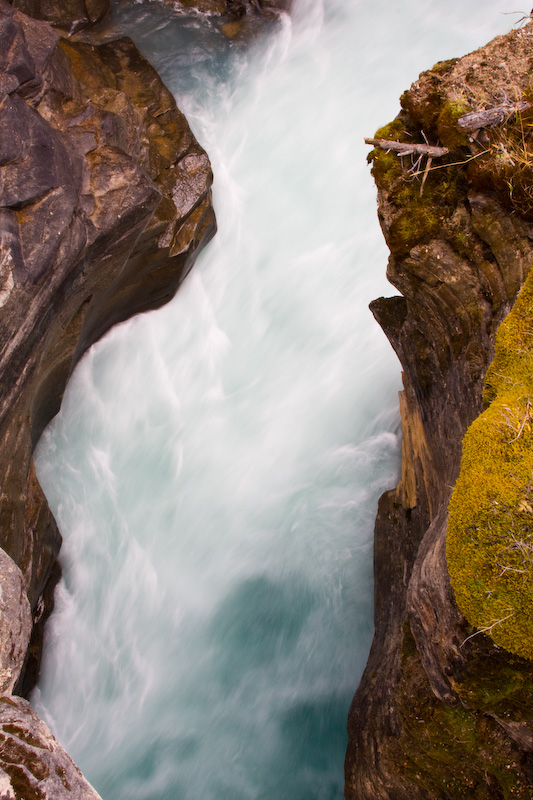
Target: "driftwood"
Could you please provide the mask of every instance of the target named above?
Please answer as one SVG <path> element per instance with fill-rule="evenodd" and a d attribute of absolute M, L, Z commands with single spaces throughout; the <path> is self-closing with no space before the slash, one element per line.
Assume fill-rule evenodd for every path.
<path fill-rule="evenodd" d="M 438 147 L 425 144 L 409 143 L 400 142 L 392 140 L 369 138 L 365 138 L 365 143 L 376 146 L 388 151 L 396 152 L 400 155 L 406 155 L 416 154 L 420 156 L 426 156 L 429 158 L 441 157 L 449 153 L 449 149 L 445 147 Z"/>
<path fill-rule="evenodd" d="M 445 147 L 432 146 L 428 144 L 412 143 L 405 143 L 392 140 L 369 138 L 365 138 L 365 143 L 379 147 L 387 151 L 391 151 L 395 152 L 400 156 L 417 155 L 418 158 L 413 168 L 410 172 L 417 169 L 426 157 L 426 165 L 424 170 L 420 188 L 420 196 L 422 196 L 425 183 L 430 170 L 433 158 L 441 157 L 449 153 L 449 149 Z M 422 172 L 414 172 L 415 176 Z"/>
<path fill-rule="evenodd" d="M 477 112 L 471 112 L 466 114 L 458 119 L 458 125 L 464 132 L 471 132 L 486 128 L 492 128 L 507 122 L 512 116 L 525 110 L 531 108 L 531 103 L 524 101 L 513 104 L 508 102 L 498 106 Z"/>

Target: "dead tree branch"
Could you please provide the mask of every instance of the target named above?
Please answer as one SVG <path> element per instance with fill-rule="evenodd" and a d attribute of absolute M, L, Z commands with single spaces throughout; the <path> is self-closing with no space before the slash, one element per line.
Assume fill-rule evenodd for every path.
<path fill-rule="evenodd" d="M 472 132 L 484 128 L 492 128 L 505 123 L 513 116 L 532 107 L 530 102 L 522 101 L 515 104 L 507 102 L 502 105 L 476 112 L 470 112 L 466 114 L 458 119 L 458 125 L 464 132 Z"/>
<path fill-rule="evenodd" d="M 417 154 L 431 158 L 441 157 L 449 153 L 449 149 L 445 147 L 438 147 L 425 144 L 407 143 L 392 140 L 369 138 L 365 138 L 365 143 L 373 145 L 385 150 L 396 152 L 400 155 L 405 156 Z"/>

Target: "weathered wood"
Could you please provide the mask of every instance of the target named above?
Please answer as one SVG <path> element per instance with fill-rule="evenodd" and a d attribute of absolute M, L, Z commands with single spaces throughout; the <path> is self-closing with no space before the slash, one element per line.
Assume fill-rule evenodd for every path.
<path fill-rule="evenodd" d="M 477 112 L 470 112 L 466 114 L 458 119 L 458 125 L 464 132 L 472 132 L 484 128 L 493 128 L 506 122 L 512 117 L 518 113 L 531 108 L 531 103 L 526 101 L 522 101 L 515 104 L 507 103 Z"/>
<path fill-rule="evenodd" d="M 392 140 L 369 138 L 365 138 L 365 143 L 374 145 L 388 151 L 392 151 L 396 152 L 400 155 L 407 155 L 416 154 L 425 156 L 432 158 L 441 157 L 449 153 L 449 149 L 445 147 L 441 147 L 424 144 L 399 142 Z"/>

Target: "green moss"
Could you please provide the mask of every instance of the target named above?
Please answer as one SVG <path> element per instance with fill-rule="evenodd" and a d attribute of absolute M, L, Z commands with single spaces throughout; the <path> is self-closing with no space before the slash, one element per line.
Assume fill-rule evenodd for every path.
<path fill-rule="evenodd" d="M 532 323 L 533 319 L 533 276 L 529 275 L 517 299 L 511 312 L 499 328 L 497 334 L 495 356 L 493 362 L 486 375 L 484 397 L 486 407 L 495 400 L 497 395 L 505 391 L 511 382 L 518 378 L 521 384 L 528 384 L 532 381 L 533 349 Z"/>
<path fill-rule="evenodd" d="M 445 60 L 438 62 L 432 67 L 431 71 L 437 74 L 441 77 L 450 72 L 453 67 L 458 63 L 459 59 L 457 58 L 451 58 L 453 59 Z"/>
<path fill-rule="evenodd" d="M 407 181 L 403 179 L 395 184 L 392 201 L 399 211 L 392 222 L 387 242 L 394 255 L 405 256 L 415 245 L 427 242 L 440 234 L 444 222 L 452 215 L 458 204 L 465 197 L 466 187 L 463 174 L 457 169 L 450 167 L 429 173 L 421 197 L 420 192 L 421 185 L 420 180 Z"/>
<path fill-rule="evenodd" d="M 413 641 L 410 629 L 407 623 L 404 627 L 401 670 L 402 674 L 399 691 L 399 716 L 400 732 L 396 739 L 397 751 L 391 754 L 406 780 L 422 789 L 426 796 L 437 799 L 460 798 L 476 798 L 480 800 L 493 800 L 497 798 L 531 800 L 531 785 L 522 767 L 520 750 L 494 720 L 482 713 L 466 708 L 461 704 L 447 705 L 441 702 L 433 695 Z"/>
<path fill-rule="evenodd" d="M 468 145 L 468 138 L 458 125 L 459 118 L 466 114 L 470 109 L 468 105 L 463 101 L 458 100 L 445 103 L 438 116 L 437 123 L 437 131 L 439 139 L 442 145 L 452 150 Z"/>
<path fill-rule="evenodd" d="M 466 619 L 478 629 L 485 630 L 498 645 L 521 657 L 533 659 L 533 327 L 533 277 L 529 276 L 514 308 L 498 331 L 494 360 L 486 379 L 485 402 L 489 405 L 467 431 L 464 441 L 460 475 L 451 500 L 447 544 L 448 565 L 457 602 Z"/>
<path fill-rule="evenodd" d="M 391 226 L 388 241 L 391 251 L 396 255 L 407 255 L 414 246 L 437 236 L 441 224 L 442 218 L 437 208 L 430 202 L 406 203 L 406 205 L 394 219 Z"/>
<path fill-rule="evenodd" d="M 416 156 L 399 157 L 397 153 L 376 148 L 369 154 L 368 159 L 372 165 L 372 174 L 378 188 L 387 193 L 389 202 L 399 211 L 393 217 L 387 237 L 388 244 L 393 254 L 400 257 L 406 256 L 415 245 L 427 242 L 440 233 L 443 222 L 451 216 L 458 204 L 466 195 L 467 186 L 465 173 L 456 166 L 446 167 L 446 159 L 439 159 L 438 169 L 433 168 L 427 173 L 421 196 L 422 178 L 427 162 L 423 157 L 416 165 Z M 396 119 L 376 131 L 375 138 L 386 139 L 411 143 L 426 143 L 422 134 L 403 111 Z"/>
<path fill-rule="evenodd" d="M 400 160 L 396 154 L 392 152 L 388 152 L 380 148 L 376 148 L 368 154 L 368 160 L 372 165 L 372 174 L 378 187 L 387 191 L 391 191 L 395 184 L 402 175 L 402 165 Z M 391 122 L 377 130 L 373 137 L 377 139 L 385 139 L 393 141 L 408 141 L 409 137 L 405 130 L 403 121 L 399 116 Z"/>
<path fill-rule="evenodd" d="M 472 237 L 471 233 L 464 230 L 452 230 L 449 240 L 451 245 L 458 254 L 463 257 L 468 255 L 472 249 Z"/>
<path fill-rule="evenodd" d="M 431 71 L 420 74 L 419 82 L 425 83 L 425 92 L 422 100 L 416 91 L 408 90 L 403 93 L 400 99 L 401 107 L 409 114 L 413 121 L 427 133 L 435 129 L 437 119 L 443 104 L 443 97 L 440 82 L 440 77 Z"/>
<path fill-rule="evenodd" d="M 376 148 L 375 150 L 370 153 L 369 158 L 372 163 L 372 174 L 378 188 L 390 191 L 393 189 L 396 183 L 402 176 L 402 169 L 400 160 L 395 153 Z"/>
<path fill-rule="evenodd" d="M 477 712 L 494 714 L 500 718 L 516 722 L 529 721 L 533 718 L 533 665 L 531 661 L 514 656 L 501 648 L 496 648 L 489 637 L 477 634 L 470 642 L 465 669 L 461 676 L 460 682 L 454 684 L 454 688 L 465 706 Z"/>
<path fill-rule="evenodd" d="M 400 117 L 396 117 L 393 121 L 378 129 L 375 134 L 375 138 L 403 141 L 406 141 L 406 134 L 403 121 Z"/>

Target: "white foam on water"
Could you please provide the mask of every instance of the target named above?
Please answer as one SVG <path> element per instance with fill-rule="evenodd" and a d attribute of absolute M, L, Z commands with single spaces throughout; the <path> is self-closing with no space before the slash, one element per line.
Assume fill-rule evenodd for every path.
<path fill-rule="evenodd" d="M 170 305 L 117 327 L 84 357 L 69 385 L 60 414 L 44 434 L 37 452 L 37 471 L 63 533 L 63 579 L 57 591 L 57 609 L 49 624 L 42 680 L 32 701 L 105 799 L 325 800 L 342 797 L 345 726 L 349 703 L 364 667 L 372 634 L 372 537 L 377 498 L 397 480 L 400 447 L 397 392 L 400 387 L 400 366 L 366 306 L 376 295 L 393 293 L 385 280 L 386 251 L 376 217 L 375 196 L 362 139 L 398 113 L 398 97 L 423 68 L 473 48 L 509 26 L 504 0 L 369 2 L 302 0 L 274 37 L 244 53 L 232 45 L 213 49 L 214 40 L 197 28 L 182 30 L 173 11 L 155 6 L 126 8 L 116 28 L 132 34 L 169 83 L 213 161 L 219 231 Z"/>

